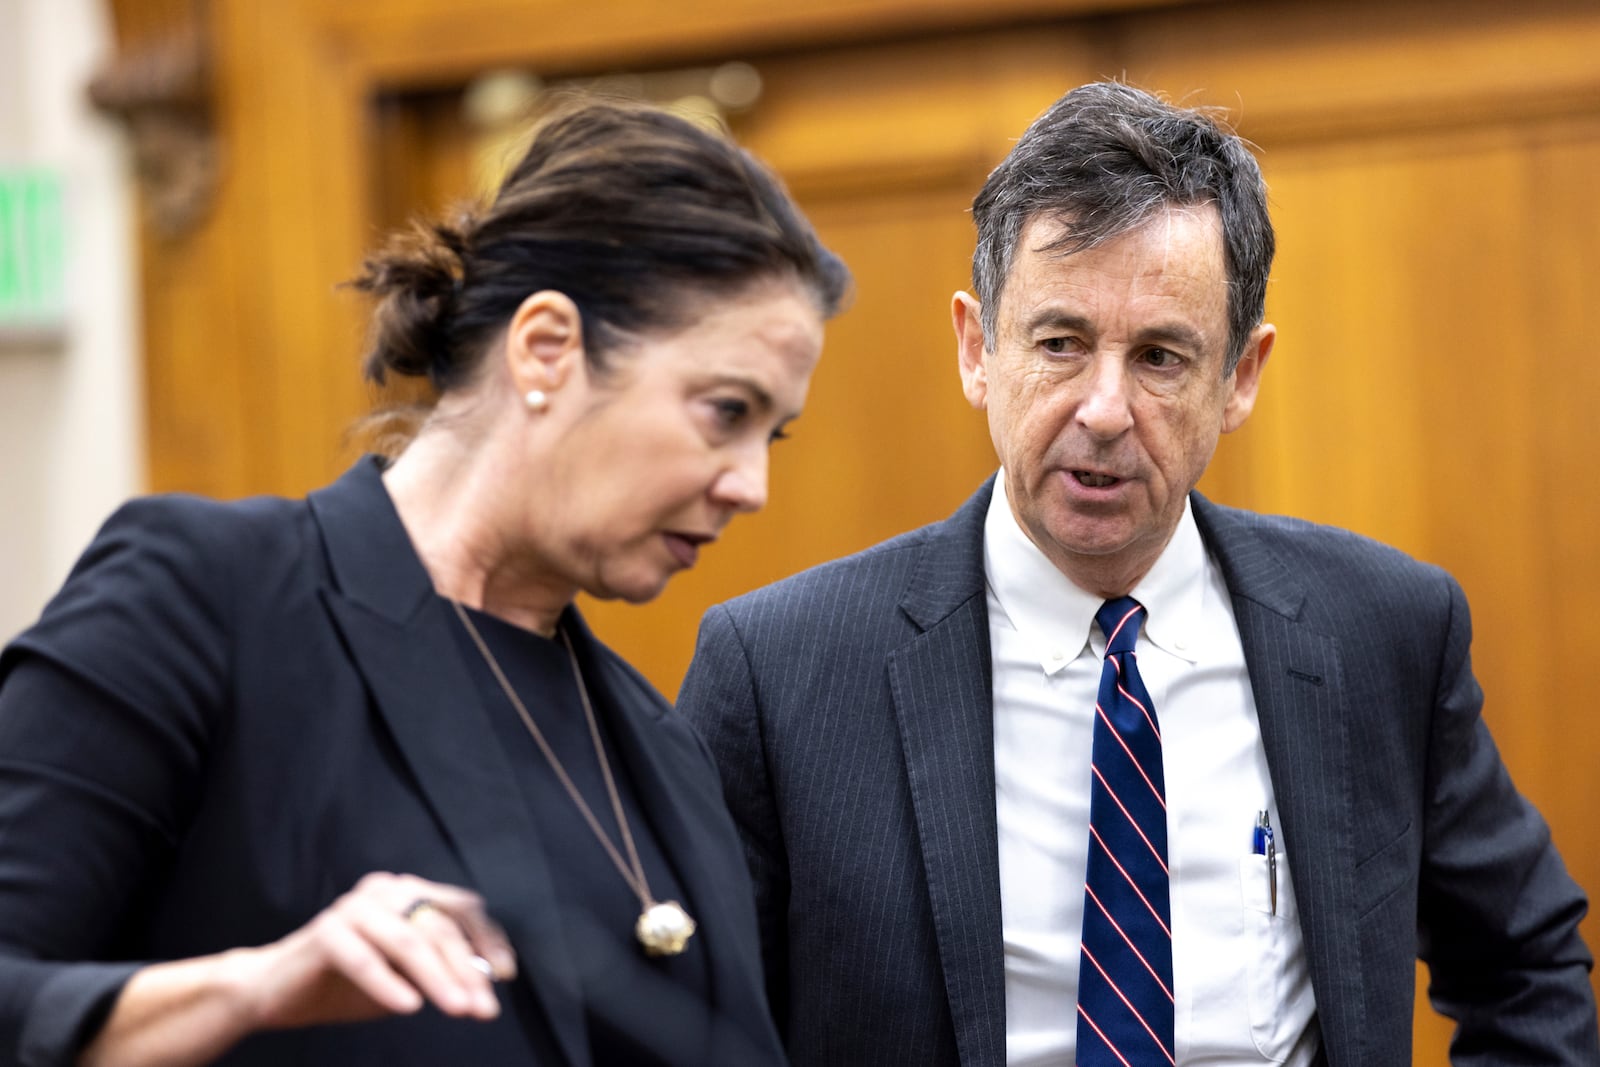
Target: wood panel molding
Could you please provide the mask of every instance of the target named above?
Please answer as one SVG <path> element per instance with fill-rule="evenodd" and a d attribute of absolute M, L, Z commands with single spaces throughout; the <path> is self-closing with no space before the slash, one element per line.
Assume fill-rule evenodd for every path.
<path fill-rule="evenodd" d="M 1283 143 L 1458 127 L 1490 121 L 1595 113 L 1600 100 L 1600 5 L 1572 0 L 1530 0 L 1513 6 L 1490 0 L 1375 3 L 1368 0 L 1337 0 L 1328 3 L 1244 4 L 1134 15 L 1113 24 L 1114 44 L 1132 81 L 1234 109 L 1240 130 L 1257 141 Z"/>
<path fill-rule="evenodd" d="M 814 0 L 805 4 L 775 5 L 768 0 L 699 0 L 692 4 L 663 5 L 656 0 L 609 0 L 604 18 L 596 18 L 594 5 L 584 0 L 464 0 L 447 6 L 431 0 L 351 0 L 322 12 L 323 26 L 382 88 L 407 87 L 461 81 L 484 69 L 507 64 L 533 64 L 545 72 L 591 71 L 676 63 L 685 57 L 746 52 L 765 54 L 960 32 L 1026 23 L 1103 16 L 1136 10 L 1210 5 L 1216 0 L 990 0 L 982 5 L 965 0 Z"/>

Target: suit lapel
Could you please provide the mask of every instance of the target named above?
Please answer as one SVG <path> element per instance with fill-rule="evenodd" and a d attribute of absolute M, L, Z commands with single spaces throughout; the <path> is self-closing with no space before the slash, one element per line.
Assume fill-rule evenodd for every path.
<path fill-rule="evenodd" d="M 451 634 L 448 610 L 438 601 L 374 466 L 365 461 L 331 486 L 309 497 L 326 545 L 335 582 L 322 595 L 379 712 L 416 779 L 422 795 L 477 888 L 489 900 L 517 950 L 520 974 L 543 1006 L 557 1040 L 571 1063 L 589 1062 L 586 1028 L 577 977 L 560 921 L 549 868 L 509 764 L 474 694 L 474 685 Z"/>
<path fill-rule="evenodd" d="M 1001 1065 L 1005 1055 L 1004 969 L 995 798 L 991 672 L 982 543 L 984 519 L 992 489 L 992 480 L 931 536 L 900 605 L 921 632 L 890 655 L 887 666 L 922 855 L 938 949 L 961 1062 L 967 1065 Z"/>
<path fill-rule="evenodd" d="M 1317 630 L 1305 620 L 1305 590 L 1287 567 L 1250 529 L 1246 517 L 1210 504 L 1197 494 L 1192 497 L 1196 518 L 1206 543 L 1219 562 L 1229 588 L 1258 713 L 1262 739 L 1279 811 L 1325 1048 L 1329 1062 L 1357 1062 L 1364 1004 L 1360 965 L 1353 829 L 1353 758 L 1339 640 Z"/>

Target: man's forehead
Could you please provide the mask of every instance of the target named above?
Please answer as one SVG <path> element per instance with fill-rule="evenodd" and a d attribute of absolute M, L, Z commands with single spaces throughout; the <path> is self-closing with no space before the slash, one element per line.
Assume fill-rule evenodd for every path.
<path fill-rule="evenodd" d="M 1213 236 L 1218 254 L 1222 252 L 1222 227 L 1220 213 L 1213 202 L 1199 204 L 1167 204 L 1156 208 L 1131 225 L 1091 240 L 1085 238 L 1074 213 L 1045 211 L 1035 213 L 1024 222 L 1017 244 L 1018 251 L 1042 256 L 1068 257 L 1145 232 L 1164 231 L 1169 236 L 1180 227 L 1192 233 L 1195 223 Z"/>
<path fill-rule="evenodd" d="M 1219 305 L 1227 304 L 1227 270 L 1219 218 L 1214 207 L 1207 205 L 1195 208 L 1176 207 L 1160 211 L 1134 227 L 1084 247 L 1067 220 L 1045 215 L 1035 217 L 1023 228 L 1002 292 L 1016 296 L 1019 285 L 1030 289 L 1040 286 L 1050 287 L 1075 275 L 1083 277 L 1118 275 L 1134 280 L 1152 280 L 1160 288 L 1183 279 L 1198 292 L 1214 288 Z"/>
<path fill-rule="evenodd" d="M 1228 290 L 1219 216 L 1213 204 L 1192 207 L 1178 206 L 1161 209 L 1136 226 L 1084 249 L 1073 248 L 1071 221 L 1050 215 L 1037 215 L 1024 227 L 1002 297 L 1001 313 L 1013 330 L 1038 328 L 1090 314 L 1097 295 L 1123 290 L 1141 301 L 1154 300 L 1167 318 L 1177 300 L 1191 331 L 1223 341 L 1227 327 Z M 1102 279 L 1111 279 L 1114 289 L 1104 289 Z M 1091 297 L 1091 306 L 1080 303 L 1083 297 Z M 1076 269 L 1081 265 L 1088 267 L 1088 274 Z"/>

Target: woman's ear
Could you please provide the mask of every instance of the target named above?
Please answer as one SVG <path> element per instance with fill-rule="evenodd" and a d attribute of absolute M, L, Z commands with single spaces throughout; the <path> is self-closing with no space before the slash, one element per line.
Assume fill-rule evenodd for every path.
<path fill-rule="evenodd" d="M 575 374 L 581 373 L 585 357 L 582 319 L 576 304 L 562 292 L 542 289 L 527 297 L 512 316 L 506 335 L 505 356 L 513 385 L 520 396 L 536 390 L 552 397 Z"/>

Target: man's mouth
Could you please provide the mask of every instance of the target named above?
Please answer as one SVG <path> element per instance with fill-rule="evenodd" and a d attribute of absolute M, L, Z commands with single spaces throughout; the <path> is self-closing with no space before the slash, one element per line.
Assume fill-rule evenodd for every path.
<path fill-rule="evenodd" d="M 1071 475 L 1083 486 L 1091 488 L 1102 488 L 1111 486 L 1122 480 L 1114 476 L 1091 471 L 1073 470 Z"/>

